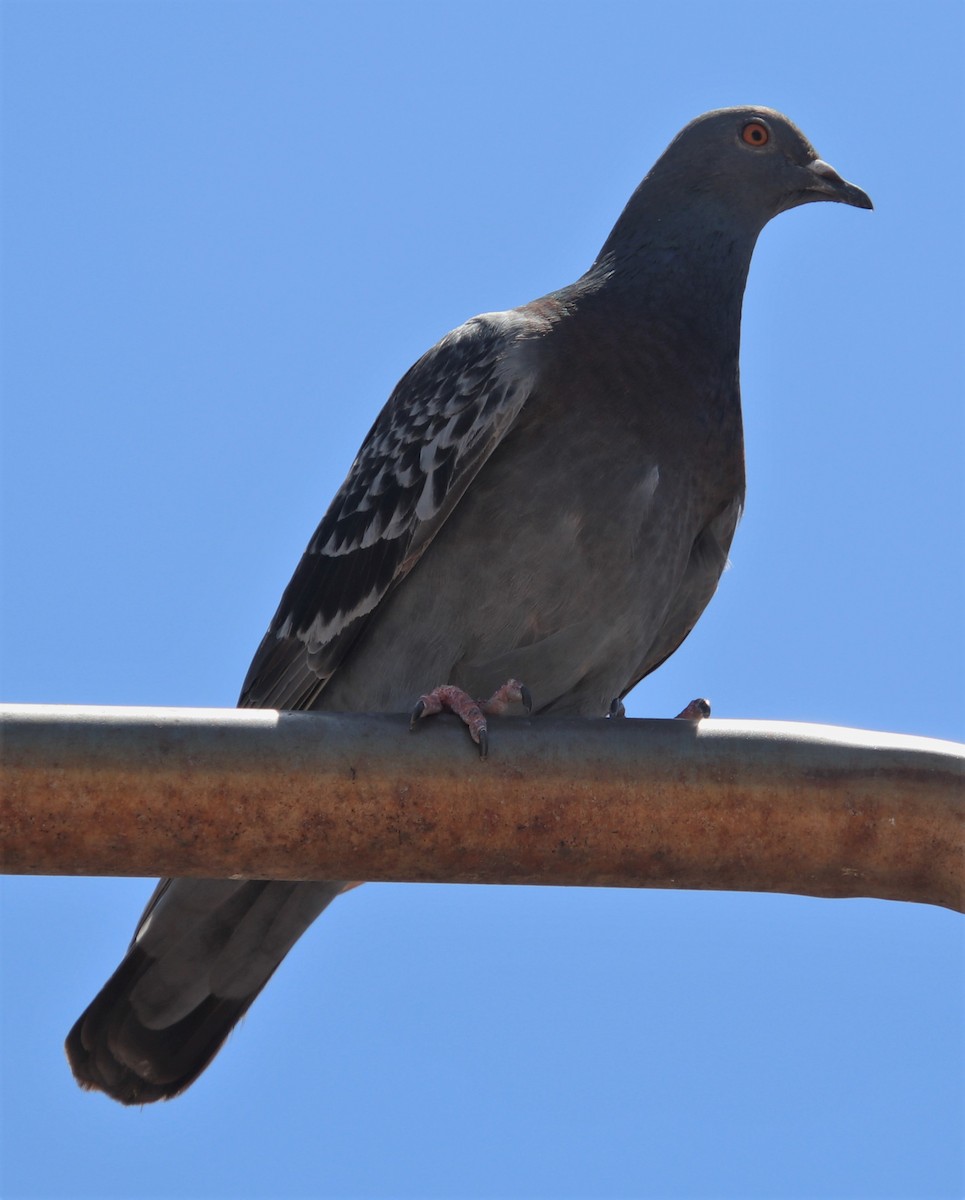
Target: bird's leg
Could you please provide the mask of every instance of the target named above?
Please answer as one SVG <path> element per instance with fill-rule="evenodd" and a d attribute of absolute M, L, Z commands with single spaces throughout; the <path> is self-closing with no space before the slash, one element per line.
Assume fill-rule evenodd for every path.
<path fill-rule="evenodd" d="M 532 708 L 532 698 L 528 688 L 517 679 L 510 679 L 494 692 L 488 700 L 476 700 L 463 690 L 453 685 L 442 685 L 421 696 L 411 714 L 410 729 L 414 729 L 417 722 L 423 718 L 444 711 L 450 711 L 459 717 L 466 725 L 473 740 L 480 747 L 480 757 L 485 758 L 488 751 L 488 738 L 487 715 L 502 715 L 511 704 L 521 702 L 528 713 Z"/>

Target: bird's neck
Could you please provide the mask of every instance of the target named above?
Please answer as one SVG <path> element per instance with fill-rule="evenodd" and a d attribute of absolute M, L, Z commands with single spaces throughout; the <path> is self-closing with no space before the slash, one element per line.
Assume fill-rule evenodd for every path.
<path fill-rule="evenodd" d="M 656 315 L 674 313 L 684 322 L 696 321 L 709 332 L 717 330 L 722 338 L 733 338 L 739 331 L 741 308 L 750 261 L 761 228 L 712 194 L 673 187 L 672 193 L 650 181 L 644 181 L 630 200 L 581 285 L 588 290 L 600 288 Z"/>

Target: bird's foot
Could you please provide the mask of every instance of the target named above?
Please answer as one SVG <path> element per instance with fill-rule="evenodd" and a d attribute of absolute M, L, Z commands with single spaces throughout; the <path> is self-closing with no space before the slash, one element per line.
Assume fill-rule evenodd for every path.
<path fill-rule="evenodd" d="M 711 713 L 711 706 L 709 701 L 701 697 L 690 702 L 674 719 L 699 720 L 709 717 Z M 626 716 L 626 711 L 621 698 L 615 698 L 611 703 L 605 719 L 618 719 Z"/>
<path fill-rule="evenodd" d="M 474 742 L 480 747 L 480 757 L 485 758 L 488 751 L 488 736 L 487 715 L 502 715 L 512 703 L 522 703 L 528 713 L 532 708 L 532 698 L 528 688 L 517 679 L 509 679 L 487 700 L 476 700 L 463 690 L 453 685 L 442 685 L 421 696 L 411 714 L 410 729 L 414 729 L 417 722 L 425 717 L 445 711 L 451 711 L 465 723 Z"/>

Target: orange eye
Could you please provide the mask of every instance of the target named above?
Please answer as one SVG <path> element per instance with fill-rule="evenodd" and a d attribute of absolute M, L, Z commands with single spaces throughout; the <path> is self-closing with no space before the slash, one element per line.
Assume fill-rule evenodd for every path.
<path fill-rule="evenodd" d="M 752 146 L 764 146 L 769 140 L 769 132 L 766 126 L 762 123 L 758 121 L 752 121 L 745 125 L 741 133 L 742 140 L 746 143 Z"/>

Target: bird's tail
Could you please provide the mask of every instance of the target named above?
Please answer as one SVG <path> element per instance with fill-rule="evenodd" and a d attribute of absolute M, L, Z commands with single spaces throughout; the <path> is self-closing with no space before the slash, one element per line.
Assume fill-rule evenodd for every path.
<path fill-rule="evenodd" d="M 147 907 L 124 960 L 68 1034 L 66 1049 L 72 1070 L 81 1087 L 100 1090 L 123 1104 L 141 1104 L 173 1097 L 189 1086 L 203 1071 L 300 935 L 346 885 L 340 882 L 306 883 L 179 879 L 162 880 Z"/>

